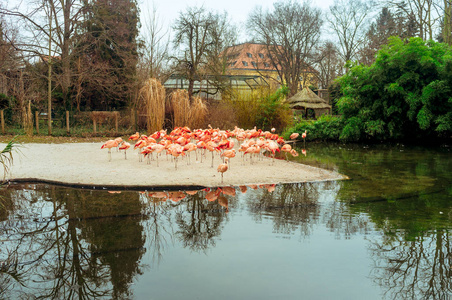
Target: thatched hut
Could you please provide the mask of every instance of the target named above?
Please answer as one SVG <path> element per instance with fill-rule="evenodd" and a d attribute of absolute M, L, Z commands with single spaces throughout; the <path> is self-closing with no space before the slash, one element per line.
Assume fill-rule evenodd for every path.
<path fill-rule="evenodd" d="M 308 110 L 311 109 L 314 111 L 315 118 L 323 114 L 331 114 L 331 106 L 326 101 L 315 94 L 312 90 L 306 87 L 299 92 L 287 100 L 291 108 L 297 113 L 303 113 L 306 117 L 308 114 Z"/>

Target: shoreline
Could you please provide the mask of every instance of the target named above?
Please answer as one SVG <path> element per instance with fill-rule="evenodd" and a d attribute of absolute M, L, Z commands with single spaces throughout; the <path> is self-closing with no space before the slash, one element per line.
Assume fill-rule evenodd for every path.
<path fill-rule="evenodd" d="M 83 188 L 106 189 L 169 190 L 226 186 L 255 185 L 310 182 L 340 180 L 348 179 L 348 177 L 339 173 L 294 162 L 277 159 L 272 163 L 271 159 L 253 160 L 253 165 L 249 161 L 243 161 L 239 152 L 236 157 L 231 159 L 229 170 L 224 173 L 223 184 L 221 180 L 221 175 L 217 171 L 217 167 L 222 161 L 218 155 L 214 156 L 213 169 L 211 154 L 207 153 L 203 161 L 196 160 L 195 153 L 191 153 L 190 157 L 186 156 L 183 160 L 179 159 L 176 171 L 174 162 L 163 154 L 159 159 L 158 168 L 154 159 L 149 165 L 145 159 L 139 163 L 138 152 L 130 149 L 127 152 L 127 159 L 124 159 L 124 153 L 112 148 L 111 161 L 108 161 L 108 154 L 106 149 L 100 149 L 102 143 L 32 144 L 24 144 L 13 152 L 13 163 L 5 179 L 6 182 L 37 182 Z"/>

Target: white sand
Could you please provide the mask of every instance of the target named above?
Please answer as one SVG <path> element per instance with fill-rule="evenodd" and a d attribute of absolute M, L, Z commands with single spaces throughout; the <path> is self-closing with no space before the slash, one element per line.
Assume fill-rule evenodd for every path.
<path fill-rule="evenodd" d="M 14 162 L 5 178 L 10 181 L 29 179 L 67 184 L 71 185 L 92 186 L 164 187 L 173 186 L 198 186 L 211 187 L 227 185 L 269 184 L 334 180 L 346 179 L 347 177 L 334 172 L 301 164 L 279 160 L 275 160 L 273 165 L 271 159 L 265 158 L 260 161 L 254 160 L 252 165 L 249 160 L 243 161 L 240 154 L 231 159 L 230 169 L 224 174 L 224 182 L 221 184 L 221 175 L 217 171 L 217 167 L 221 162 L 219 155 L 215 155 L 213 169 L 211 165 L 211 153 L 207 153 L 202 162 L 196 160 L 195 153 L 191 153 L 191 164 L 187 165 L 187 158 L 179 159 L 176 171 L 174 162 L 164 154 L 159 158 L 159 168 L 155 160 L 148 164 L 145 160 L 139 163 L 138 152 L 131 149 L 127 150 L 127 160 L 124 159 L 124 153 L 112 148 L 112 158 L 110 163 L 108 159 L 108 149 L 101 149 L 102 143 L 67 143 L 65 144 L 25 144 L 20 147 L 20 152 L 13 152 Z M 6 144 L 0 144 L 2 150 Z"/>

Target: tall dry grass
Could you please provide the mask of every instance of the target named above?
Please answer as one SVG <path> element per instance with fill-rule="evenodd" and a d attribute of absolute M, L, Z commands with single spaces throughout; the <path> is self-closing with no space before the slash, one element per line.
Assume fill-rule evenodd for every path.
<path fill-rule="evenodd" d="M 173 110 L 173 127 L 179 127 L 188 126 L 188 122 L 190 114 L 190 107 L 188 91 L 186 90 L 176 90 L 171 93 L 170 98 L 171 103 Z"/>
<path fill-rule="evenodd" d="M 138 97 L 144 104 L 145 112 L 146 116 L 147 130 L 148 134 L 162 129 L 164 124 L 165 112 L 165 99 L 166 95 L 165 90 L 162 84 L 156 78 L 151 78 L 145 82 L 144 86 L 140 89 Z"/>
<path fill-rule="evenodd" d="M 192 128 L 200 128 L 204 127 L 205 123 L 205 120 L 208 113 L 207 105 L 205 103 L 200 97 L 194 97 L 190 106 L 190 110 L 189 127 Z"/>
<path fill-rule="evenodd" d="M 204 102 L 200 97 L 194 97 L 191 104 L 189 98 L 188 91 L 184 90 L 176 90 L 170 94 L 170 99 L 173 110 L 173 127 L 180 127 L 187 126 L 190 128 L 200 128 L 204 126 L 208 110 L 207 111 L 207 106 Z"/>

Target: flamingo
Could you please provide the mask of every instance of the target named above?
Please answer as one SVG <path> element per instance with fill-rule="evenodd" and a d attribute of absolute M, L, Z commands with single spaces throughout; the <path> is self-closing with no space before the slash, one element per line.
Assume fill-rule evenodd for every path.
<path fill-rule="evenodd" d="M 119 151 L 119 144 L 120 146 L 122 142 L 123 144 L 123 139 L 120 137 L 118 137 L 113 140 L 117 141 L 118 145 L 117 147 L 117 151 Z"/>
<path fill-rule="evenodd" d="M 307 130 L 305 130 L 305 131 L 302 135 L 302 136 L 304 143 L 304 149 L 305 147 L 306 138 L 307 134 Z"/>
<path fill-rule="evenodd" d="M 190 142 L 184 145 L 184 151 L 188 152 L 189 154 L 187 164 L 190 164 L 190 159 L 191 155 L 190 154 L 191 152 L 196 150 L 197 149 L 197 145 L 191 142 Z"/>
<path fill-rule="evenodd" d="M 160 154 L 165 148 L 165 146 L 161 144 L 155 144 L 151 146 L 151 148 L 156 154 L 157 164 L 157 168 L 159 165 L 159 160 L 158 158 Z"/>
<path fill-rule="evenodd" d="M 107 148 L 108 150 L 109 157 L 109 161 L 111 161 L 111 148 L 117 147 L 118 146 L 118 142 L 114 140 L 108 140 L 108 141 L 104 143 L 101 147 L 101 149 Z"/>
<path fill-rule="evenodd" d="M 281 147 L 281 151 L 284 151 L 286 156 L 286 160 L 288 159 L 287 154 L 289 152 L 293 149 L 292 148 L 289 144 L 285 144 Z"/>
<path fill-rule="evenodd" d="M 130 136 L 128 140 L 136 141 L 137 140 L 141 137 L 140 136 L 139 132 L 136 132 L 136 133 Z"/>
<path fill-rule="evenodd" d="M 146 139 L 141 139 L 135 144 L 134 149 L 135 150 L 137 148 L 141 149 L 147 146 L 147 142 Z M 140 163 L 142 160 L 142 158 L 139 151 L 139 159 Z"/>
<path fill-rule="evenodd" d="M 259 155 L 260 151 L 260 147 L 256 145 L 250 147 L 245 150 L 244 155 L 246 154 L 250 154 L 250 162 L 252 165 L 252 154 L 254 154 Z"/>
<path fill-rule="evenodd" d="M 219 152 L 220 151 L 217 144 L 215 142 L 211 141 L 210 141 L 206 143 L 206 149 L 210 151 L 212 154 L 212 161 L 211 166 L 213 169 L 214 152 L 215 151 Z"/>
<path fill-rule="evenodd" d="M 222 157 L 223 157 L 223 161 L 224 163 L 224 158 L 226 158 L 230 159 L 236 156 L 236 154 L 235 149 L 230 149 L 232 150 L 226 150 L 219 156 Z M 229 163 L 230 165 L 230 162 Z"/>
<path fill-rule="evenodd" d="M 127 159 L 126 154 L 126 150 L 130 148 L 131 144 L 130 146 L 130 143 L 126 142 L 124 142 L 119 146 L 119 150 L 124 150 L 125 158 L 126 159 Z"/>
<path fill-rule="evenodd" d="M 175 168 L 177 171 L 177 160 L 180 155 L 185 156 L 185 151 L 184 153 L 183 148 L 181 145 L 177 144 L 171 144 L 170 148 L 169 146 L 168 148 L 169 154 L 173 155 L 175 159 Z"/>
<path fill-rule="evenodd" d="M 290 139 L 293 140 L 297 138 L 298 138 L 299 134 L 300 133 L 295 132 L 290 135 Z"/>
<path fill-rule="evenodd" d="M 269 142 L 268 140 L 267 146 L 266 144 L 268 150 L 272 152 L 272 164 L 274 163 L 274 159 L 276 151 L 280 152 L 279 145 L 275 142 L 271 140 Z"/>
<path fill-rule="evenodd" d="M 225 163 L 220 164 L 217 169 L 217 171 L 221 173 L 221 183 L 223 183 L 223 173 L 227 171 L 228 169 L 228 160 L 229 160 L 226 156 L 225 161 Z"/>

